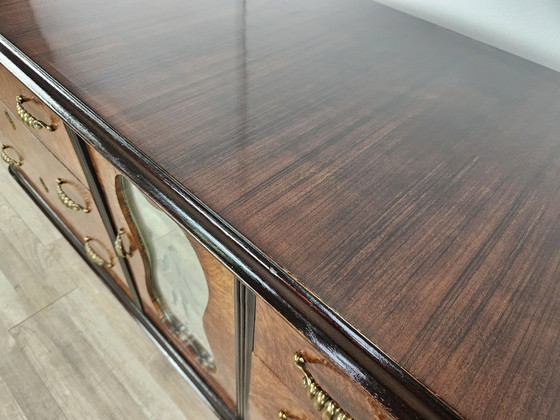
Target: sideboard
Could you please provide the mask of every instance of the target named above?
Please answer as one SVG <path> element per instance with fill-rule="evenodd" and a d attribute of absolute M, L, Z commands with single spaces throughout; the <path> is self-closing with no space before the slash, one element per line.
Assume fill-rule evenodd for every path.
<path fill-rule="evenodd" d="M 204 1 L 164 0 L 152 3 L 61 0 L 9 0 L 0 6 L 0 137 L 7 170 L 72 244 L 189 380 L 219 418 L 286 419 L 557 418 L 560 414 L 560 139 L 560 75 L 556 72 L 381 5 L 366 0 Z"/>

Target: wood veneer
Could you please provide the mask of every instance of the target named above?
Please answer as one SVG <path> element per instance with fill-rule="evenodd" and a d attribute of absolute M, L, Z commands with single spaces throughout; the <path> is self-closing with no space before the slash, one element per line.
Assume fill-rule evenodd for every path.
<path fill-rule="evenodd" d="M 44 144 L 80 181 L 82 184 L 87 185 L 87 180 L 66 131 L 60 118 L 43 103 L 27 88 L 12 75 L 7 69 L 0 65 L 0 101 L 4 102 L 4 107 L 17 117 L 16 104 L 16 97 L 21 95 L 30 101 L 24 103 L 25 109 L 37 118 L 45 123 L 56 127 L 55 131 L 51 132 L 44 129 L 37 130 L 31 129 L 24 125 L 21 126 L 28 130 Z"/>
<path fill-rule="evenodd" d="M 344 373 L 337 369 L 330 361 L 329 356 L 322 353 L 291 326 L 261 299 L 257 299 L 254 350 L 254 357 L 258 358 L 283 384 L 289 390 L 292 395 L 288 396 L 284 393 L 275 397 L 276 389 L 273 382 L 270 386 L 262 386 L 263 378 L 254 378 L 256 388 L 252 388 L 253 398 L 259 401 L 265 398 L 270 398 L 277 404 L 276 415 L 280 409 L 287 409 L 291 412 L 312 419 L 321 416 L 315 409 L 302 384 L 303 374 L 294 364 L 294 354 L 299 351 L 305 356 L 307 369 L 322 389 L 344 410 L 357 420 L 373 419 L 378 420 L 388 420 L 395 419 L 384 406 L 374 399 Z M 267 377 L 271 375 L 256 370 L 255 375 L 263 375 Z M 261 392 L 264 396 L 256 396 Z"/>
<path fill-rule="evenodd" d="M 267 278 L 275 290 L 295 290 L 291 305 L 314 296 L 328 322 L 355 327 L 327 333 L 360 340 L 354 356 L 364 363 L 362 353 L 375 354 L 378 347 L 466 417 L 556 417 L 560 411 L 557 397 L 560 387 L 560 360 L 558 278 L 560 235 L 558 190 L 560 146 L 557 142 L 560 76 L 552 71 L 368 1 L 319 1 L 247 4 L 220 1 L 194 2 L 165 1 L 140 7 L 130 0 L 108 5 L 99 0 L 85 8 L 70 0 L 30 2 L 11 0 L 2 5 L 0 32 L 122 134 L 125 140 L 157 166 L 146 169 L 145 179 L 162 173 L 191 192 L 254 245 L 285 271 Z M 130 148 L 119 141 L 102 147 L 130 156 Z M 234 250 L 239 258 L 250 261 L 248 241 Z"/>
<path fill-rule="evenodd" d="M 14 115 L 7 111 L 5 105 L 0 102 L 0 111 L 8 113 L 9 118 L 0 118 L 0 131 L 2 143 L 10 146 L 7 152 L 14 159 L 18 160 L 23 164 L 15 169 L 22 173 L 38 195 L 42 197 L 49 206 L 80 241 L 86 236 L 92 237 L 91 247 L 105 260 L 113 265 L 109 268 L 104 266 L 106 270 L 125 291 L 130 294 L 123 272 L 112 249 L 112 243 L 104 227 L 98 211 L 88 189 L 17 120 Z M 62 203 L 57 194 L 57 177 L 64 181 L 63 187 L 66 194 L 79 205 L 89 209 L 88 213 L 72 210 Z M 3 166 L 8 166 L 5 162 L 1 161 Z"/>
<path fill-rule="evenodd" d="M 0 191 L 0 285 L 2 304 L 0 308 L 0 418 L 13 420 L 83 418 L 129 418 L 134 415 L 135 420 L 170 418 L 218 419 L 195 391 L 186 386 L 184 378 L 167 359 L 81 258 L 14 181 L 3 166 L 0 171 L 1 186 Z"/>
<path fill-rule="evenodd" d="M 133 277 L 134 288 L 138 289 L 138 285 L 134 278 L 142 279 L 146 278 L 148 268 L 145 258 L 145 252 L 142 241 L 138 238 L 134 238 L 128 225 L 129 221 L 125 216 L 116 193 L 116 188 L 115 184 L 118 177 L 123 175 L 111 165 L 101 156 L 90 147 L 86 145 L 87 154 L 91 160 L 95 175 L 99 182 L 110 217 L 116 230 L 123 229 L 123 239 L 124 251 L 129 253 L 131 257 L 126 260 L 126 264 Z"/>
<path fill-rule="evenodd" d="M 125 249 L 132 254 L 127 261 L 145 313 L 175 347 L 204 379 L 212 386 L 217 394 L 221 396 L 233 411 L 236 407 L 236 366 L 234 296 L 234 276 L 189 234 L 185 232 L 185 239 L 189 242 L 197 256 L 207 282 L 209 297 L 203 320 L 204 329 L 215 358 L 216 369 L 210 370 L 202 364 L 192 349 L 186 345 L 170 327 L 149 286 L 152 281 L 147 251 L 126 204 L 120 184 L 120 179 L 123 175 L 92 148 L 88 147 L 88 152 L 100 181 L 111 216 L 117 229 L 122 228 L 127 238 Z M 185 278 L 185 283 L 190 280 Z"/>
<path fill-rule="evenodd" d="M 310 409 L 306 401 L 302 401 L 296 393 L 280 381 L 276 375 L 258 358 L 254 358 L 252 367 L 249 418 L 252 420 L 266 420 L 278 418 L 278 414 L 281 409 L 288 413 L 290 418 L 294 420 L 312 419 L 317 417 L 317 413 Z"/>

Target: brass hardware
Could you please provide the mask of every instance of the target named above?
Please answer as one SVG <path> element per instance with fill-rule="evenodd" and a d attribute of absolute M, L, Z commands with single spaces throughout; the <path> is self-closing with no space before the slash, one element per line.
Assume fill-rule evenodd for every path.
<path fill-rule="evenodd" d="M 117 255 L 121 258 L 128 259 L 132 257 L 132 251 L 127 251 L 129 252 L 124 251 L 123 245 L 123 241 L 122 237 L 126 234 L 123 228 L 120 228 L 117 234 L 116 238 L 114 242 L 114 247 Z"/>
<path fill-rule="evenodd" d="M 48 194 L 49 192 L 49 190 L 45 182 L 42 177 L 39 177 L 39 179 L 43 187 Z"/>
<path fill-rule="evenodd" d="M 94 251 L 89 242 L 93 239 L 91 238 L 86 236 L 83 240 L 84 240 L 84 248 L 89 259 L 94 263 L 100 266 L 103 266 L 109 268 L 113 267 L 113 264 L 105 260 Z"/>
<path fill-rule="evenodd" d="M 10 165 L 17 166 L 22 166 L 23 162 L 22 161 L 18 161 L 12 158 L 6 153 L 6 149 L 13 149 L 13 147 L 8 145 L 2 145 L 2 147 L 1 156 L 4 161 Z"/>
<path fill-rule="evenodd" d="M 49 125 L 39 120 L 34 117 L 23 107 L 23 103 L 30 101 L 30 99 L 25 98 L 21 95 L 16 97 L 16 110 L 18 115 L 22 122 L 31 128 L 38 130 L 44 128 L 48 131 L 56 131 L 56 125 Z"/>
<path fill-rule="evenodd" d="M 88 214 L 91 210 L 89 208 L 82 206 L 74 201 L 66 194 L 62 188 L 62 185 L 66 182 L 61 179 L 57 178 L 56 180 L 57 184 L 57 194 L 61 202 L 68 208 L 75 211 L 81 211 Z"/>
<path fill-rule="evenodd" d="M 306 420 L 301 417 L 293 414 L 286 410 L 281 410 L 278 414 L 278 418 L 279 418 L 283 420 Z"/>
<path fill-rule="evenodd" d="M 328 393 L 323 390 L 310 373 L 307 368 L 305 358 L 301 352 L 296 352 L 294 355 L 294 363 L 303 372 L 303 384 L 306 389 L 308 396 L 312 402 L 315 409 L 320 413 L 323 420 L 353 420 L 351 416 L 339 406 L 339 404 L 330 397 Z M 282 409 L 277 416 L 282 419 L 295 418 L 286 411 Z"/>
<path fill-rule="evenodd" d="M 16 130 L 16 127 L 12 119 L 7 110 L 4 110 L 4 114 L 9 122 L 13 130 Z"/>

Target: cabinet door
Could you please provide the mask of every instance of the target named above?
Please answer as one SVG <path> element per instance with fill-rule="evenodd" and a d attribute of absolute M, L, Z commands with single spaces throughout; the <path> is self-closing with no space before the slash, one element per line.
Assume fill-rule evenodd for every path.
<path fill-rule="evenodd" d="M 184 357 L 227 404 L 234 410 L 236 391 L 234 297 L 234 276 L 190 234 L 182 229 L 153 201 L 90 147 L 89 152 L 118 233 L 114 243 L 117 254 L 127 260 L 145 312 L 151 320 Z"/>

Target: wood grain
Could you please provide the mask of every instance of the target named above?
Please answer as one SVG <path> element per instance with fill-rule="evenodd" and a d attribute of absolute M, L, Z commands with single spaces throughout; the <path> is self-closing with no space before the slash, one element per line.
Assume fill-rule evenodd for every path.
<path fill-rule="evenodd" d="M 309 372 L 325 392 L 356 420 L 366 419 L 385 420 L 395 419 L 386 408 L 362 389 L 331 363 L 328 355 L 323 354 L 291 326 L 261 299 L 257 299 L 254 350 L 254 354 L 290 391 L 292 395 L 285 403 L 280 399 L 276 399 L 276 404 L 283 404 L 281 408 L 290 408 L 289 401 L 297 400 L 296 411 L 306 411 L 309 418 L 319 417 L 306 393 L 306 389 L 302 385 L 303 374 L 294 364 L 293 358 L 296 351 L 304 354 Z M 268 396 L 274 393 L 274 388 L 261 387 L 252 392 L 268 392 Z"/>
<path fill-rule="evenodd" d="M 2 184 L 0 191 L 0 242 L 2 249 L 0 256 L 0 355 L 0 418 L 33 419 L 33 418 L 58 419 L 65 418 L 64 414 L 35 370 L 31 366 L 30 361 L 18 347 L 8 330 L 21 323 L 34 314 L 76 288 L 76 277 L 61 268 L 57 260 L 58 248 L 62 245 L 60 235 L 51 225 L 45 225 L 45 220 L 34 207 L 29 211 L 30 202 L 20 192 L 5 170 L 0 173 Z M 43 242 L 39 241 L 30 226 L 41 226 L 40 233 Z M 28 216 L 23 220 L 22 215 Z"/>
<path fill-rule="evenodd" d="M 14 418 L 59 420 L 67 418 L 36 369 L 32 365 L 30 360 L 17 344 L 4 325 L 2 325 L 0 350 L 2 351 L 2 358 L 0 362 L 0 388 L 3 392 L 0 398 L 6 403 L 0 409 L 0 414 L 7 419 Z"/>
<path fill-rule="evenodd" d="M 206 279 L 209 296 L 203 319 L 204 330 L 214 355 L 216 370 L 211 372 L 202 364 L 192 349 L 171 330 L 159 305 L 155 300 L 153 290 L 149 287 L 152 281 L 148 255 L 140 233 L 134 223 L 131 211 L 127 206 L 119 179 L 122 175 L 98 153 L 88 146 L 89 153 L 100 181 L 108 205 L 116 226 L 123 229 L 129 240 L 132 256 L 128 261 L 145 312 L 198 372 L 222 397 L 232 409 L 236 407 L 236 382 L 234 304 L 234 277 L 226 268 L 207 251 L 187 232 L 178 237 L 189 242 L 195 252 Z M 165 232 L 157 232 L 157 237 L 162 237 Z"/>
<path fill-rule="evenodd" d="M 59 264 L 62 253 L 60 238 L 55 234 L 47 234 L 42 237 L 50 239 L 49 243 L 45 244 L 35 239 L 28 226 L 21 218 L 21 211 L 32 214 L 27 209 L 30 203 L 25 207 L 14 207 L 1 194 L 0 211 L 1 215 L 0 232 L 0 244 L 2 244 L 2 262 L 0 270 L 2 281 L 0 287 L 0 318 L 6 330 L 18 324 L 39 310 L 48 305 L 77 287 L 76 279 Z M 1 174 L 3 194 L 11 191 L 16 194 L 21 194 L 8 178 L 7 170 Z M 40 283 L 35 280 L 41 278 Z"/>
<path fill-rule="evenodd" d="M 76 418 L 122 418 L 132 415 L 136 418 L 166 418 L 171 419 L 185 416 L 161 393 L 156 400 L 157 391 L 143 384 L 143 380 L 153 385 L 153 380 L 142 365 L 136 361 L 129 361 L 115 353 L 115 345 L 103 345 L 91 351 L 101 341 L 107 341 L 108 335 L 107 325 L 94 318 L 89 318 L 89 311 L 78 317 L 72 316 L 90 303 L 81 291 L 77 291 L 36 315 L 11 331 L 19 345 L 23 347 L 33 366 L 47 383 L 50 391 L 65 413 Z M 132 379 L 127 372 L 133 365 L 141 369 L 139 376 L 145 377 Z M 208 408 L 199 413 L 193 410 L 194 419 L 198 415 L 208 415 Z M 194 396 L 190 403 L 200 407 Z M 50 334 L 40 334 L 41 330 Z M 120 360 L 125 365 L 117 365 Z"/>
<path fill-rule="evenodd" d="M 50 132 L 44 129 L 37 130 L 33 130 L 23 125 L 21 126 L 24 130 L 28 130 L 44 144 L 84 185 L 87 185 L 86 178 L 70 141 L 65 130 L 61 119 L 43 103 L 27 88 L 20 82 L 4 67 L 0 66 L 0 100 L 4 105 L 2 112 L 6 109 L 17 118 L 16 105 L 16 97 L 21 95 L 30 101 L 24 103 L 25 109 L 33 116 L 47 124 L 56 126 L 55 132 Z M 7 115 L 1 115 L 3 119 Z"/>
<path fill-rule="evenodd" d="M 65 115 L 65 122 L 99 150 L 120 170 L 145 189 L 146 193 L 176 220 L 179 225 L 194 236 L 251 288 L 270 302 L 300 331 L 319 348 L 331 357 L 346 372 L 366 389 L 375 394 L 379 393 L 381 401 L 403 418 L 428 418 L 457 419 L 457 413 L 396 363 L 302 285 L 212 211 L 139 152 L 40 68 L 0 36 L 0 60 L 37 92 L 42 92 L 40 97 L 61 115 Z M 209 387 L 193 374 L 192 368 L 181 359 L 158 332 L 133 308 L 127 306 L 166 350 L 197 385 L 226 418 L 233 414 Z M 30 190 L 30 184 L 15 171 L 10 171 L 39 205 L 47 205 Z M 51 221 L 56 224 L 61 220 L 50 215 Z M 67 114 L 67 109 L 74 109 L 76 113 Z M 65 226 L 56 225 L 67 233 Z M 120 296 L 119 290 L 111 289 Z"/>
<path fill-rule="evenodd" d="M 0 377 L 0 416 L 4 418 L 8 418 L 18 420 L 24 420 L 25 418 L 21 409 L 18 405 L 16 401 L 4 381 Z"/>
<path fill-rule="evenodd" d="M 259 358 L 255 357 L 252 362 L 252 369 L 249 406 L 250 406 L 249 417 L 252 420 L 267 420 L 277 418 L 280 410 L 284 410 L 290 414 L 290 418 L 294 417 L 294 420 L 313 419 L 317 418 L 317 413 L 310 408 L 307 401 L 303 401 L 289 388 L 279 380 L 279 379 Z"/>
<path fill-rule="evenodd" d="M 15 149 L 9 151 L 23 163 L 19 168 L 31 183 L 36 191 L 43 197 L 71 230 L 80 238 L 90 236 L 96 241 L 91 245 L 106 261 L 111 262 L 114 266 L 106 269 L 125 291 L 129 292 L 122 270 L 117 264 L 116 257 L 112 248 L 112 242 L 105 230 L 97 209 L 88 189 L 18 121 L 7 110 L 13 121 L 13 127 L 6 119 L 0 119 L 0 138 L 4 144 L 11 146 Z M 64 181 L 63 187 L 68 196 L 82 206 L 89 209 L 88 213 L 68 209 L 58 197 L 56 187 L 58 178 Z"/>
<path fill-rule="evenodd" d="M 9 212 L 5 210 L 3 214 L 12 216 L 25 214 L 23 225 L 26 231 L 31 232 L 34 237 L 37 238 L 37 243 L 48 245 L 54 242 L 62 237 L 61 233 L 52 225 L 45 222 L 44 216 L 39 212 L 32 211 L 26 212 L 30 204 L 28 197 L 21 193 L 20 189 L 16 183 L 12 182 L 7 171 L 0 171 L 2 182 L 2 188 L 0 188 L 0 195 L 13 210 Z M 16 231 L 10 230 L 10 233 L 15 234 Z M 8 223 L 10 227 L 12 222 Z"/>
<path fill-rule="evenodd" d="M 84 8 L 71 0 L 39 1 L 10 0 L 2 5 L 0 32 L 96 112 L 165 173 L 195 195 L 321 301 L 331 310 L 466 417 L 555 418 L 560 412 L 560 360 L 558 278 L 560 236 L 559 209 L 559 74 L 368 1 L 258 2 L 243 9 L 241 2 L 181 2 L 169 0 L 141 7 L 129 0 L 112 4 L 98 0 Z"/>
<path fill-rule="evenodd" d="M 101 413 L 103 418 L 122 418 L 128 412 L 138 414 L 140 419 L 211 419 L 216 417 L 173 366 L 130 317 L 99 279 L 46 219 L 17 186 L 6 171 L 1 171 L 2 186 L 0 193 L 0 226 L 9 229 L 10 236 L 0 235 L 2 250 L 0 254 L 0 385 L 0 417 L 8 419 L 49 419 L 94 418 Z M 42 219 L 45 226 L 42 243 L 25 222 Z M 119 395 L 123 397 L 111 405 L 107 402 Z M 88 377 L 80 376 L 92 370 L 93 374 Z M 93 407 L 89 412 L 83 412 L 87 407 Z"/>

